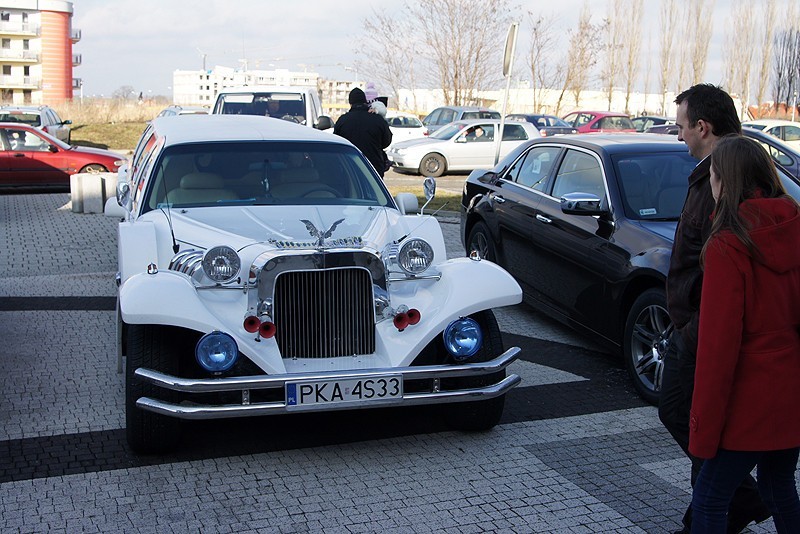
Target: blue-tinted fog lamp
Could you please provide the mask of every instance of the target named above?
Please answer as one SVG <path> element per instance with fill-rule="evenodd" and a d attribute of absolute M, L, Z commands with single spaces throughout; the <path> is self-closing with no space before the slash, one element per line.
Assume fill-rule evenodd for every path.
<path fill-rule="evenodd" d="M 464 361 L 475 355 L 480 349 L 482 345 L 482 332 L 478 323 L 474 320 L 470 318 L 459 318 L 448 325 L 443 334 L 443 338 L 446 349 L 457 361 Z"/>
<path fill-rule="evenodd" d="M 232 367 L 238 358 L 238 348 L 234 339 L 228 334 L 218 331 L 214 331 L 203 336 L 198 342 L 195 349 L 196 359 L 200 366 L 206 370 L 213 373 L 226 371 Z"/>

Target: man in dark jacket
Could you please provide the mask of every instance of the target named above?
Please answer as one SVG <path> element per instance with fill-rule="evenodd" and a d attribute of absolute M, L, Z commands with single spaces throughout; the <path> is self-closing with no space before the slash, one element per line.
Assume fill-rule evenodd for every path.
<path fill-rule="evenodd" d="M 674 102 L 678 105 L 677 114 L 678 138 L 686 143 L 692 156 L 701 160 L 688 178 L 689 186 L 687 196 L 675 235 L 667 281 L 667 300 L 670 317 L 675 327 L 664 362 L 658 417 L 692 462 L 691 482 L 693 487 L 703 461 L 689 454 L 689 415 L 694 385 L 694 375 L 698 335 L 699 312 L 703 273 L 700 262 L 702 248 L 709 236 L 711 227 L 711 214 L 715 205 L 710 186 L 710 155 L 718 139 L 726 134 L 741 133 L 741 125 L 732 99 L 724 90 L 710 84 L 698 84 L 679 94 Z M 760 497 L 754 479 L 749 476 L 738 489 L 730 505 L 728 519 L 728 533 L 738 533 L 753 521 L 760 522 L 771 516 Z M 689 532 L 691 523 L 691 505 L 683 518 L 684 528 L 681 532 Z"/>
<path fill-rule="evenodd" d="M 350 111 L 341 116 L 337 121 L 334 127 L 334 133 L 345 138 L 358 148 L 371 163 L 380 176 L 383 177 L 385 169 L 385 161 L 383 149 L 389 146 L 393 137 L 386 120 L 378 114 L 370 112 L 365 93 L 359 88 L 354 88 L 349 95 Z"/>

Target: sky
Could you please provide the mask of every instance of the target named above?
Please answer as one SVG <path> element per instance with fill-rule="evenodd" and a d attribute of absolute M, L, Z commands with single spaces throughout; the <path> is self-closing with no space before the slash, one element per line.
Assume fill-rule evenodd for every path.
<path fill-rule="evenodd" d="M 359 43 L 368 38 L 362 27 L 365 18 L 376 12 L 402 15 L 403 2 L 380 0 L 296 0 L 292 2 L 275 0 L 73 0 L 73 29 L 81 29 L 82 39 L 73 47 L 73 53 L 82 55 L 82 65 L 74 68 L 73 77 L 83 79 L 83 96 L 109 96 L 120 87 L 129 86 L 147 96 L 163 95 L 172 98 L 172 73 L 176 70 L 197 70 L 217 66 L 240 67 L 246 59 L 249 68 L 268 70 L 278 68 L 301 71 L 307 69 L 326 77 L 345 80 L 354 79 Z M 705 81 L 721 84 L 723 64 L 721 49 L 734 0 L 717 0 L 714 4 L 714 21 Z M 546 15 L 556 15 L 563 36 L 576 21 L 584 0 L 558 0 L 559 12 L 543 11 Z M 660 1 L 645 0 L 645 25 L 653 36 L 653 46 L 657 47 Z M 520 38 L 517 45 L 516 64 L 520 64 L 527 50 L 525 17 L 521 17 Z M 589 0 L 595 23 L 606 15 L 607 1 Z M 520 0 L 521 10 L 541 10 L 542 0 Z M 499 49 L 504 46 L 505 34 L 496 37 Z M 780 11 L 793 0 L 778 0 Z M 653 57 L 653 73 L 657 72 L 658 59 Z"/>

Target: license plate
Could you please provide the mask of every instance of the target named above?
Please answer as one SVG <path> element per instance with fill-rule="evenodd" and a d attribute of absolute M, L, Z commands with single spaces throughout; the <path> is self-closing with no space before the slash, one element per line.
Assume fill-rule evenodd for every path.
<path fill-rule="evenodd" d="M 382 403 L 400 400 L 403 396 L 401 375 L 387 375 L 378 377 L 332 380 L 286 382 L 286 403 L 287 409 L 310 409 L 330 407 L 345 404 L 356 405 Z"/>

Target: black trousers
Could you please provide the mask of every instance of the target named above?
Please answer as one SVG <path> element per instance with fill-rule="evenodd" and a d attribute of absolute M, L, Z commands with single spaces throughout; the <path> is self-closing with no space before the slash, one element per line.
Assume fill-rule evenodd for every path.
<path fill-rule="evenodd" d="M 689 417 L 694 384 L 696 357 L 695 353 L 686 347 L 679 332 L 674 331 L 671 337 L 669 349 L 664 357 L 662 384 L 659 405 L 659 418 L 665 427 L 690 460 L 692 465 L 691 474 L 691 486 L 695 485 L 703 460 L 692 456 L 689 451 Z M 756 482 L 749 473 L 737 490 L 731 502 L 728 513 L 728 533 L 737 533 L 753 520 L 769 517 L 769 513 L 759 494 Z M 686 511 L 683 520 L 686 533 L 691 528 L 691 503 Z"/>

